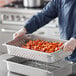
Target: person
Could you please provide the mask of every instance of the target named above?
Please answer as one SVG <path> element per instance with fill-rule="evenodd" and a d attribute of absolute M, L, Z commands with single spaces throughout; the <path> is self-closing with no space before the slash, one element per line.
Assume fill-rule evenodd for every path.
<path fill-rule="evenodd" d="M 67 60 L 75 62 L 76 60 L 76 0 L 50 0 L 48 4 L 44 7 L 42 11 L 38 13 L 28 20 L 28 21 L 23 28 L 16 32 L 13 36 L 15 38 L 17 38 L 23 35 L 28 33 L 32 33 L 49 22 L 57 17 L 58 17 L 59 24 L 60 38 L 63 39 L 67 40 L 67 41 L 64 45 L 63 50 L 66 51 L 73 51 L 72 55 L 71 55 L 65 58 L 67 59 Z"/>

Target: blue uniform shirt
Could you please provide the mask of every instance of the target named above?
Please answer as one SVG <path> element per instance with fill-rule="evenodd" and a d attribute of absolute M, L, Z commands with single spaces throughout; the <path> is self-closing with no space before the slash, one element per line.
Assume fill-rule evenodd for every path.
<path fill-rule="evenodd" d="M 76 38 L 76 0 L 53 0 L 51 1 L 44 7 L 42 11 L 35 15 L 26 23 L 24 27 L 26 28 L 28 33 L 31 33 L 35 31 L 46 24 L 52 20 L 57 17 L 59 18 L 59 27 L 60 35 L 61 39 L 67 39 L 68 40 L 72 37 Z M 74 59 L 76 56 L 76 53 L 75 50 L 71 56 L 71 60 L 73 56 Z M 75 59 L 72 61 L 76 60 L 76 59 Z"/>

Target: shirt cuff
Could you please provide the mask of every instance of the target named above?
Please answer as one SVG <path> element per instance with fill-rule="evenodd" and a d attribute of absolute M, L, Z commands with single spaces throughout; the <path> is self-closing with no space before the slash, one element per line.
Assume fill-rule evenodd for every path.
<path fill-rule="evenodd" d="M 28 34 L 34 32 L 30 29 L 31 28 L 27 26 L 29 25 L 23 27 L 26 29 L 27 33 Z"/>

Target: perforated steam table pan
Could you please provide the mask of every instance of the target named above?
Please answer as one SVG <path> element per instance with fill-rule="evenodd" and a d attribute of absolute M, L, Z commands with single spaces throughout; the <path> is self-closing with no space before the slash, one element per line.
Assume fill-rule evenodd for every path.
<path fill-rule="evenodd" d="M 63 59 L 68 56 L 72 54 L 72 52 L 70 51 L 64 51 L 61 49 L 53 53 L 48 53 L 37 51 L 24 48 L 21 48 L 21 46 L 25 44 L 28 40 L 34 40 L 38 39 L 46 41 L 52 42 L 56 41 L 54 42 L 63 42 L 63 43 L 66 41 L 54 39 L 42 37 L 30 34 L 26 34 L 28 35 L 25 35 L 16 39 L 10 41 L 5 44 L 7 47 L 8 53 L 9 55 L 18 56 L 20 57 L 29 59 L 36 60 L 44 62 L 53 63 L 59 60 Z"/>
<path fill-rule="evenodd" d="M 27 59 L 19 57 L 14 57 L 10 58 L 5 60 L 5 61 L 7 64 L 7 68 L 8 72 L 14 72 L 12 73 L 22 74 L 18 76 L 67 76 L 71 74 L 72 72 L 72 64 L 66 61 L 61 60 L 63 61 L 59 60 L 61 61 L 57 62 L 52 64 L 38 61 Z"/>

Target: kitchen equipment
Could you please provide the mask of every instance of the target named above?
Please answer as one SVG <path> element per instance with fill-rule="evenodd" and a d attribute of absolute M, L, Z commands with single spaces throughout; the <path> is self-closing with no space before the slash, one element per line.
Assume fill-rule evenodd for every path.
<path fill-rule="evenodd" d="M 35 13 L 40 12 L 45 5 L 46 4 L 50 1 L 48 0 L 43 0 L 45 1 L 41 0 L 36 0 L 34 1 L 39 1 L 36 3 L 39 3 L 40 1 L 44 4 L 42 5 L 44 6 L 35 8 L 30 8 L 24 7 L 24 5 L 22 4 L 24 4 L 23 0 L 15 0 L 15 1 L 9 4 L 10 5 L 5 5 L 4 7 L 0 8 L 0 24 L 8 24 L 13 25 L 11 24 L 18 25 L 24 25 L 25 24 L 25 20 L 26 20 L 31 17 L 33 16 L 31 15 L 37 14 Z M 28 1 L 32 2 L 33 0 L 25 0 Z M 40 3 L 40 4 L 41 4 L 42 3 Z M 8 10 L 8 11 L 7 12 L 7 10 Z"/>
<path fill-rule="evenodd" d="M 40 10 L 35 9 L 37 10 L 34 9 L 21 9 L 7 8 L 0 8 L 0 24 L 2 24 L 6 25 L 4 24 L 13 25 L 19 26 L 20 24 L 21 26 L 25 24 L 25 22 L 35 14 L 38 12 L 42 11 Z M 8 10 L 8 11 L 7 12 L 7 10 Z"/>
<path fill-rule="evenodd" d="M 40 7 L 44 5 L 44 0 L 23 0 L 24 6 L 25 7 Z"/>
<path fill-rule="evenodd" d="M 67 56 L 72 54 L 72 51 L 63 51 L 60 49 L 59 51 L 52 53 L 46 53 L 32 50 L 24 48 L 21 48 L 21 46 L 25 44 L 28 40 L 33 40 L 38 39 L 46 41 L 51 41 L 52 42 L 56 41 L 61 42 L 65 42 L 61 40 L 59 40 L 48 38 L 42 37 L 30 34 L 26 35 L 25 35 L 16 39 L 9 42 L 5 44 L 7 47 L 7 48 L 9 55 L 12 55 L 21 57 L 30 59 L 35 60 L 46 62 L 51 63 L 53 63 L 62 59 L 66 57 L 67 57 Z"/>
<path fill-rule="evenodd" d="M 26 75 L 27 76 L 67 76 L 71 74 L 72 72 L 72 64 L 70 62 L 62 60 L 52 64 L 41 62 L 37 61 L 24 58 L 17 57 L 14 57 L 7 59 L 4 61 L 8 64 L 7 65 L 8 72 L 11 72 L 21 74 L 22 76 Z"/>

